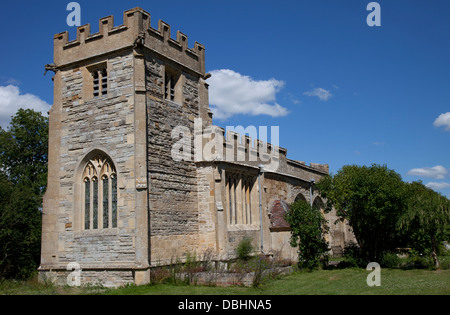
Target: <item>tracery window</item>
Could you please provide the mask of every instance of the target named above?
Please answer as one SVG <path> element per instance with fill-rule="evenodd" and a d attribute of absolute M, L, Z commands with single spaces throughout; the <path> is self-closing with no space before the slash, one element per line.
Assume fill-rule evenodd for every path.
<path fill-rule="evenodd" d="M 117 228 L 117 176 L 115 168 L 111 160 L 102 156 L 97 156 L 88 162 L 83 173 L 83 183 L 84 181 L 82 196 L 84 230 L 90 230 Z"/>

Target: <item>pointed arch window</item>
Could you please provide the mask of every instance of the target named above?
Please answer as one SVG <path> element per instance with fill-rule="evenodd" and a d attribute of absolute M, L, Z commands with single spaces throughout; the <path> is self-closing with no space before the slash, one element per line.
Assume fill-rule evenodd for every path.
<path fill-rule="evenodd" d="M 82 204 L 84 208 L 82 212 L 83 214 L 84 230 L 93 230 L 113 228 L 117 228 L 117 177 L 115 167 L 110 159 L 102 156 L 98 156 L 88 162 L 83 173 L 83 189 L 82 196 L 83 200 Z"/>

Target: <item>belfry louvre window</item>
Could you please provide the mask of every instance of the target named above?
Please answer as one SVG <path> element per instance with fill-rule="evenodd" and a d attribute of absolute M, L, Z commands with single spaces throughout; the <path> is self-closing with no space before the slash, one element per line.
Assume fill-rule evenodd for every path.
<path fill-rule="evenodd" d="M 174 75 L 166 73 L 165 80 L 165 98 L 166 100 L 175 101 L 175 89 L 176 83 Z"/>
<path fill-rule="evenodd" d="M 182 73 L 167 66 L 165 67 L 164 88 L 164 99 L 180 104 L 182 103 L 183 96 L 182 83 L 183 85 Z"/>
<path fill-rule="evenodd" d="M 108 74 L 106 68 L 101 68 L 93 70 L 91 72 L 93 79 L 93 94 L 94 98 L 107 95 L 108 91 Z"/>
<path fill-rule="evenodd" d="M 256 223 L 254 217 L 254 212 L 252 208 L 252 194 L 255 181 L 255 177 L 251 176 L 246 176 L 241 174 L 227 173 L 226 178 L 226 195 L 228 211 L 228 224 L 232 225 L 243 224 L 250 225 Z"/>
<path fill-rule="evenodd" d="M 83 190 L 82 194 L 83 200 L 82 204 L 83 206 L 83 221 L 85 230 L 93 230 L 113 228 L 117 228 L 117 177 L 115 168 L 111 160 L 104 157 L 98 156 L 88 162 L 83 173 Z"/>

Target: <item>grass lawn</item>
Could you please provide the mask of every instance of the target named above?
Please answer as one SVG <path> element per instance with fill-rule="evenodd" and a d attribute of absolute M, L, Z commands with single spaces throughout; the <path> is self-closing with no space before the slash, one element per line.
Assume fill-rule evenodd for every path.
<path fill-rule="evenodd" d="M 268 282 L 259 288 L 231 287 L 226 288 L 218 287 L 197 286 L 165 285 L 131 286 L 119 289 L 107 291 L 106 294 L 119 294 L 123 295 L 130 294 L 136 295 L 140 294 L 155 295 L 253 295 L 355 295 L 361 294 L 366 295 L 380 294 L 385 295 L 418 295 L 429 294 L 450 295 L 450 270 L 437 270 L 439 271 L 386 269 L 381 269 L 381 287 L 369 287 L 366 282 L 367 275 L 371 272 L 361 269 L 343 269 L 341 270 L 326 270 L 310 272 L 299 272 Z"/>
<path fill-rule="evenodd" d="M 259 288 L 194 286 L 161 284 L 157 285 L 136 286 L 132 285 L 117 289 L 108 289 L 91 287 L 83 288 L 58 287 L 39 284 L 34 281 L 22 282 L 3 281 L 0 285 L 0 294 L 73 294 L 144 295 L 309 295 L 356 295 L 360 294 L 367 295 L 377 294 L 390 295 L 423 295 L 427 294 L 450 295 L 450 270 L 439 270 L 435 271 L 421 270 L 381 269 L 381 287 L 369 287 L 366 283 L 367 276 L 370 272 L 363 269 L 341 269 L 339 270 L 325 270 L 310 272 L 299 272 L 284 276 L 279 279 L 268 281 Z"/>

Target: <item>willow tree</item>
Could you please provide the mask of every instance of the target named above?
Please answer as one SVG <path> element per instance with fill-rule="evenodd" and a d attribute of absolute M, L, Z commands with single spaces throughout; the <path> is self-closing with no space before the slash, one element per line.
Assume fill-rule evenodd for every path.
<path fill-rule="evenodd" d="M 450 201 L 445 197 L 429 188 L 425 187 L 421 182 L 414 182 L 408 185 L 408 197 L 407 210 L 400 220 L 400 227 L 405 229 L 409 239 L 409 246 L 418 252 L 431 255 L 434 262 L 435 268 L 439 268 L 439 263 L 437 255 L 438 251 L 438 245 L 444 240 L 446 233 L 446 228 L 450 222 Z"/>

